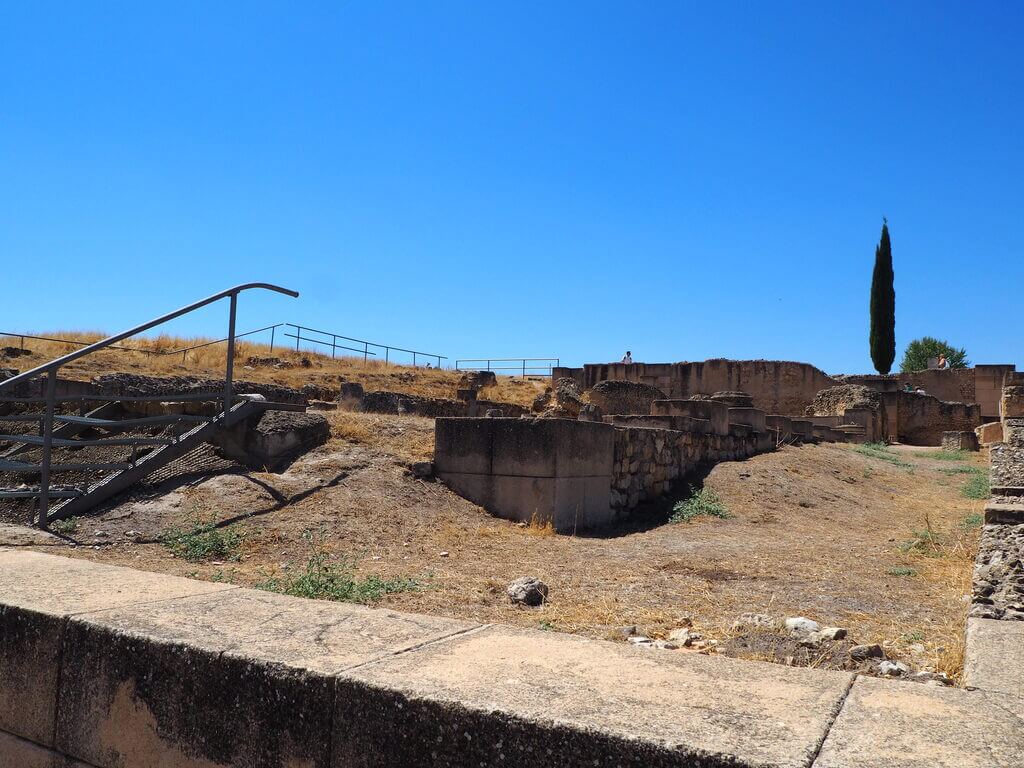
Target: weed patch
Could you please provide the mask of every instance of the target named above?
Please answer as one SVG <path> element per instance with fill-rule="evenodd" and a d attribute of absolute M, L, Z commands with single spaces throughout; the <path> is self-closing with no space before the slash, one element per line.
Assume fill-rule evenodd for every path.
<path fill-rule="evenodd" d="M 909 567 L 896 567 L 888 570 L 887 573 L 892 576 L 909 577 L 917 576 L 917 572 L 916 569 Z"/>
<path fill-rule="evenodd" d="M 688 522 L 702 516 L 726 519 L 732 517 L 719 497 L 714 491 L 708 488 L 703 488 L 694 492 L 686 499 L 678 502 L 673 506 L 673 512 L 669 521 L 674 523 Z"/>
<path fill-rule="evenodd" d="M 982 514 L 975 513 L 967 515 L 961 523 L 960 527 L 965 530 L 969 530 L 980 527 L 984 521 L 984 517 Z"/>
<path fill-rule="evenodd" d="M 942 553 L 942 537 L 929 529 L 914 531 L 911 539 L 904 542 L 899 548 L 901 552 L 919 554 L 928 557 L 940 557 Z"/>
<path fill-rule="evenodd" d="M 985 470 L 979 467 L 975 467 L 963 465 L 964 466 L 950 467 L 943 467 L 938 470 L 941 474 L 952 475 L 967 474 L 976 475 L 985 474 Z"/>
<path fill-rule="evenodd" d="M 77 517 L 71 517 L 69 518 L 56 520 L 50 523 L 50 529 L 54 532 L 61 535 L 70 535 L 77 532 L 79 522 Z"/>
<path fill-rule="evenodd" d="M 235 526 L 218 527 L 214 521 L 203 523 L 197 519 L 186 529 L 174 527 L 166 529 L 160 536 L 160 543 L 175 555 L 192 563 L 206 560 L 238 560 L 238 551 L 242 542 L 242 535 Z"/>
<path fill-rule="evenodd" d="M 913 470 L 913 465 L 896 455 L 888 445 L 880 442 L 855 445 L 853 450 L 857 453 L 867 457 L 888 462 L 902 469 Z"/>
<path fill-rule="evenodd" d="M 968 499 L 983 500 L 988 498 L 990 494 L 990 488 L 989 479 L 987 475 L 983 473 L 971 476 L 961 487 L 961 495 Z"/>
<path fill-rule="evenodd" d="M 314 548 L 301 573 L 283 578 L 270 578 L 255 586 L 260 589 L 298 597 L 368 604 L 376 603 L 388 594 L 420 590 L 420 585 L 416 580 L 407 578 L 385 579 L 375 575 L 359 579 L 354 572 L 354 562 L 343 558 L 336 559 L 324 550 L 313 533 L 308 531 L 302 535 Z"/>
<path fill-rule="evenodd" d="M 939 450 L 935 451 L 924 452 L 917 454 L 924 458 L 946 461 L 963 461 L 969 458 L 970 452 L 962 450 Z"/>

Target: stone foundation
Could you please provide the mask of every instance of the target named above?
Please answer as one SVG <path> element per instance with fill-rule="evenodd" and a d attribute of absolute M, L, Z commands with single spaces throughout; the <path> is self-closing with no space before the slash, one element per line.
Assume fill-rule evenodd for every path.
<path fill-rule="evenodd" d="M 941 445 L 943 451 L 975 451 L 979 450 L 979 446 L 977 436 L 973 431 L 969 432 L 963 431 L 947 431 L 943 433 Z"/>

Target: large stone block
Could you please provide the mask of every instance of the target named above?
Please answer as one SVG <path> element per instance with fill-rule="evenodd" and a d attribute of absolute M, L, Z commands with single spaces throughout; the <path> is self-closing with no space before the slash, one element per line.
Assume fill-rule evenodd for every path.
<path fill-rule="evenodd" d="M 471 768 L 500 765 L 545 768 L 592 765 L 633 768 L 809 766 L 852 679 L 849 674 L 831 673 L 693 654 L 656 652 L 556 633 L 497 627 L 475 632 L 347 673 L 339 682 L 335 714 L 334 768 L 365 768 L 380 766 Z"/>
<path fill-rule="evenodd" d="M 45 748 L 0 730 L 0 765 L 4 768 L 91 768 L 83 763 L 70 759 L 51 749 Z"/>
<path fill-rule="evenodd" d="M 493 430 L 496 419 L 464 418 L 438 418 L 435 422 L 435 466 L 438 473 L 490 474 L 492 465 L 492 442 Z"/>
<path fill-rule="evenodd" d="M 979 442 L 982 445 L 988 445 L 1003 441 L 1003 426 L 1001 421 L 996 421 L 984 424 L 976 428 L 975 432 Z"/>
<path fill-rule="evenodd" d="M 974 618 L 969 618 L 967 626 L 964 679 L 967 686 L 994 692 L 1008 694 L 1024 699 L 1024 622 Z"/>
<path fill-rule="evenodd" d="M 705 420 L 710 423 L 711 431 L 715 434 L 724 436 L 729 434 L 729 408 L 726 404 L 709 400 L 699 400 L 665 399 L 652 402 L 652 414 L 659 415 L 682 416 Z"/>
<path fill-rule="evenodd" d="M 766 423 L 765 419 L 766 415 L 764 411 L 750 407 L 729 407 L 728 416 L 730 424 L 743 424 L 749 426 L 756 432 L 764 432 L 766 428 Z"/>
<path fill-rule="evenodd" d="M 610 475 L 612 467 L 614 434 L 613 427 L 609 424 L 562 419 L 490 419 L 494 423 L 492 472 L 497 475 L 547 477 L 574 477 Z"/>
<path fill-rule="evenodd" d="M 1024 700 L 1010 697 L 859 676 L 854 684 L 813 766 L 819 768 L 1007 768 L 1021 765 L 1021 756 L 1024 752 Z"/>
<path fill-rule="evenodd" d="M 237 589 L 228 592 L 95 613 L 70 620 L 66 633 L 57 724 L 57 749 L 100 768 L 171 766 L 178 768 L 240 766 L 326 768 L 329 762 L 335 674 L 470 629 L 475 625 L 437 618 L 374 610 L 354 605 L 297 599 L 255 590 Z"/>
<path fill-rule="evenodd" d="M 231 585 L 195 581 L 159 574 L 93 564 L 86 561 L 52 556 L 32 552 L 0 549 L 0 724 L 1 729 L 48 747 L 53 745 L 54 716 L 63 637 L 68 618 L 75 614 L 106 609 L 129 602 L 146 602 L 234 589 Z"/>

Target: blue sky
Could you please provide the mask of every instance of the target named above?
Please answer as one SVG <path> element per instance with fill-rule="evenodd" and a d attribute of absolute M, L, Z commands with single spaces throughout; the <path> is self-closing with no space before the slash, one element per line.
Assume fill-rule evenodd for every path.
<path fill-rule="evenodd" d="M 506 356 L 559 357 L 570 364 L 617 359 L 627 347 L 644 362 L 716 357 L 802 359 L 832 372 L 868 372 L 868 287 L 882 215 L 890 220 L 896 271 L 898 348 L 926 333 L 966 346 L 973 362 L 1024 362 L 1024 343 L 1012 292 L 1024 284 L 1024 99 L 1024 74 L 1018 44 L 1024 29 L 1024 5 L 1017 3 L 495 3 L 463 2 L 29 3 L 0 0 L 0 330 L 120 329 L 236 283 L 262 279 L 300 290 L 303 297 L 244 296 L 239 329 L 287 321 L 455 357 Z M 177 322 L 172 331 L 221 335 L 224 308 Z"/>

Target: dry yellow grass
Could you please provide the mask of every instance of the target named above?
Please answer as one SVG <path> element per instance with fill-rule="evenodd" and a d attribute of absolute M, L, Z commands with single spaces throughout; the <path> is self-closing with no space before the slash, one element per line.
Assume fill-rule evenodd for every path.
<path fill-rule="evenodd" d="M 395 364 L 355 357 L 338 357 L 291 349 L 243 340 L 236 344 L 235 375 L 238 379 L 298 388 L 309 383 L 336 386 L 339 380 L 359 383 L 367 390 L 384 390 L 429 397 L 454 398 L 462 373 L 452 370 Z M 181 375 L 223 377 L 226 366 L 226 344 L 216 344 L 175 356 L 165 353 L 211 341 L 207 338 L 161 335 L 153 337 L 139 337 L 122 342 L 119 349 L 105 349 L 74 362 L 62 369 L 62 374 L 71 378 L 87 379 L 100 374 L 123 372 L 160 376 Z M 497 385 L 482 391 L 479 397 L 529 406 L 547 381 L 498 377 Z M 7 364 L 26 370 L 80 348 L 74 344 L 26 339 L 24 343 L 33 355 L 11 359 Z M 106 337 L 104 333 L 93 331 L 51 331 L 35 335 L 92 343 Z M 246 366 L 246 360 L 253 358 L 279 358 L 286 367 L 260 365 Z M 18 337 L 0 337 L 0 346 L 21 346 Z"/>

